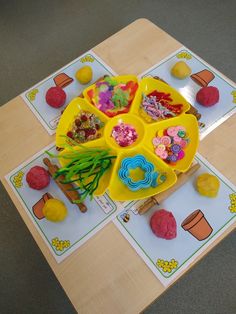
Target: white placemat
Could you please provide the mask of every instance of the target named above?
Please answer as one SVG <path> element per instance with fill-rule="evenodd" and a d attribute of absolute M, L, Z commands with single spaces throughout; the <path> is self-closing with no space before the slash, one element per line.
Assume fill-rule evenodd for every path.
<path fill-rule="evenodd" d="M 158 76 L 159 77 L 182 94 L 191 105 L 195 107 L 202 116 L 200 120 L 200 133 L 201 139 L 208 134 L 227 119 L 234 113 L 236 112 L 236 85 L 231 81 L 187 48 L 183 46 L 155 65 L 138 76 L 141 78 Z M 209 82 L 208 86 L 214 86 L 219 89 L 220 99 L 218 103 L 211 107 L 205 107 L 199 104 L 196 100 L 196 93 L 200 90 L 201 86 L 194 82 L 191 77 L 181 80 L 176 78 L 171 75 L 171 68 L 179 61 L 184 61 L 191 69 L 193 75 L 205 69 L 209 71 L 213 74 L 214 79 Z"/>
<path fill-rule="evenodd" d="M 116 75 L 116 73 L 99 57 L 91 50 L 85 53 L 77 58 L 45 79 L 21 94 L 21 96 L 25 102 L 45 128 L 50 135 L 54 134 L 62 112 L 72 99 L 80 95 L 83 90 L 87 87 L 95 82 L 99 78 L 105 75 Z M 63 88 L 67 96 L 65 105 L 59 108 L 55 108 L 51 107 L 46 103 L 45 96 L 48 89 L 52 87 L 56 86 L 54 79 L 64 72 L 70 79 L 72 79 L 71 83 Z M 91 67 L 93 72 L 92 80 L 88 84 L 84 85 L 80 84 L 75 77 L 76 72 L 82 67 L 87 65 Z"/>
<path fill-rule="evenodd" d="M 190 180 L 174 193 L 159 206 L 155 206 L 143 215 L 139 215 L 136 210 L 144 201 L 126 202 L 124 211 L 118 214 L 114 222 L 117 227 L 164 286 L 169 285 L 178 276 L 205 250 L 236 220 L 236 187 L 231 183 L 201 156 L 197 154 L 196 159 L 201 165 L 200 169 L 189 179 Z M 167 240 L 156 237 L 149 226 L 150 218 L 154 212 L 159 209 L 165 209 L 173 213 L 177 223 L 177 237 L 171 240 Z M 200 241 L 187 231 L 181 227 L 182 222 L 192 213 L 199 208 L 212 229 L 212 233 L 204 240 Z M 200 195 L 195 189 L 195 179 L 202 173 L 207 173 L 217 176 L 220 181 L 220 189 L 217 198 L 210 198 Z"/>
<path fill-rule="evenodd" d="M 91 201 L 86 198 L 85 203 L 88 209 L 86 213 L 82 213 L 76 205 L 70 202 L 52 179 L 50 179 L 50 184 L 42 190 L 36 190 L 29 188 L 25 178 L 27 173 L 32 166 L 43 166 L 46 170 L 46 167 L 43 163 L 43 158 L 49 156 L 44 152 L 47 150 L 53 153 L 56 153 L 55 145 L 50 145 L 41 151 L 9 173 L 6 177 L 8 183 L 36 227 L 36 228 L 49 248 L 56 261 L 60 262 L 72 253 L 101 229 L 117 215 L 118 211 L 122 208 L 120 203 L 112 201 L 107 193 L 100 197 L 96 197 Z M 34 213 L 33 206 L 48 192 L 52 197 L 63 201 L 68 210 L 68 215 L 64 221 L 57 223 L 50 222 L 44 218 L 39 220 Z"/>

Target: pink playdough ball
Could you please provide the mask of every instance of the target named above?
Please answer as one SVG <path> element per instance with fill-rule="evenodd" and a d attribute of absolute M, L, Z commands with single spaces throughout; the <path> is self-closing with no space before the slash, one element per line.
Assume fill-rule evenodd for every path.
<path fill-rule="evenodd" d="M 47 104 L 54 108 L 58 108 L 64 105 L 66 100 L 66 94 L 62 88 L 58 86 L 54 87 L 49 88 L 46 94 L 46 100 Z"/>
<path fill-rule="evenodd" d="M 163 238 L 168 240 L 173 239 L 177 236 L 177 226 L 176 221 L 172 213 L 164 209 L 159 210 L 155 211 L 151 218 L 150 223 L 151 228 L 154 234 L 158 237 Z"/>
<path fill-rule="evenodd" d="M 44 188 L 48 185 L 50 181 L 50 177 L 48 173 L 43 167 L 39 166 L 33 166 L 29 171 L 26 176 L 26 180 L 29 186 L 34 189 L 39 190 L 43 189 Z"/>
<path fill-rule="evenodd" d="M 213 86 L 208 86 L 200 89 L 196 95 L 196 99 L 198 103 L 206 107 L 209 107 L 215 105 L 219 100 L 219 89 Z"/>

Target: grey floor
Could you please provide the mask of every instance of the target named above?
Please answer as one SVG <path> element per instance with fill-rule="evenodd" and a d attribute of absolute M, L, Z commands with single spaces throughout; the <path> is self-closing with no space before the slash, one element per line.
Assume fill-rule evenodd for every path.
<path fill-rule="evenodd" d="M 143 17 L 151 20 L 230 78 L 236 82 L 236 1 L 210 1 L 205 0 L 185 1 L 149 0 L 113 1 L 109 0 L 85 1 L 74 0 L 28 1 L 0 0 L 0 104 L 3 104 L 89 49 L 138 18 Z M 0 233 L 0 313 L 23 314 L 46 314 L 75 313 L 74 309 L 49 267 L 20 217 L 2 185 L 0 185 L 0 206 L 1 210 Z M 218 245 L 214 250 L 145 311 L 145 314 L 153 313 L 164 314 L 231 314 L 236 313 L 236 233 L 234 232 Z"/>

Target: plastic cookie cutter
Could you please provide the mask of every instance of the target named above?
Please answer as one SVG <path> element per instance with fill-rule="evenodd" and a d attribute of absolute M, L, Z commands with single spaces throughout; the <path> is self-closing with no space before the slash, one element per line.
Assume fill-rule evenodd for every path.
<path fill-rule="evenodd" d="M 141 189 L 158 186 L 166 180 L 166 176 L 163 174 L 159 174 L 156 170 L 155 172 L 154 166 L 151 162 L 147 161 L 145 157 L 142 155 L 137 155 L 133 157 L 128 157 L 123 159 L 118 173 L 119 177 L 124 184 L 132 191 L 136 191 Z M 135 181 L 131 178 L 130 174 L 130 170 L 138 170 L 139 167 L 144 173 L 144 178 L 140 180 Z"/>

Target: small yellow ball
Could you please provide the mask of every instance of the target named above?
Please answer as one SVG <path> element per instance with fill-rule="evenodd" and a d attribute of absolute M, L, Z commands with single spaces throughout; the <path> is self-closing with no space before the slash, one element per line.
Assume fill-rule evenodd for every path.
<path fill-rule="evenodd" d="M 63 202 L 59 200 L 55 199 L 50 199 L 46 201 L 42 210 L 43 213 L 46 219 L 53 222 L 58 222 L 62 221 L 66 218 L 67 214 L 67 209 Z"/>
<path fill-rule="evenodd" d="M 89 66 L 85 66 L 81 68 L 76 72 L 75 76 L 76 78 L 79 82 L 79 83 L 84 84 L 88 84 L 92 79 L 93 72 L 91 67 Z"/>
<path fill-rule="evenodd" d="M 172 67 L 171 72 L 172 76 L 173 76 L 179 79 L 184 79 L 188 77 L 191 73 L 191 68 L 183 61 L 179 61 Z"/>

